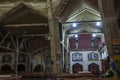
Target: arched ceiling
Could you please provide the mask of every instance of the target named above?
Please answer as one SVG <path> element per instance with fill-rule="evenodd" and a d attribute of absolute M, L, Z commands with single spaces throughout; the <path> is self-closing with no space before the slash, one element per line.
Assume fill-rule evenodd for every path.
<path fill-rule="evenodd" d="M 65 6 L 61 6 L 61 9 L 63 9 L 63 11 L 61 11 L 61 15 L 59 11 L 58 17 L 59 15 L 58 19 L 59 17 L 63 23 L 64 29 L 68 35 L 72 35 L 82 33 L 102 33 L 102 25 L 98 26 L 96 24 L 97 22 L 101 22 L 101 18 L 100 13 L 98 8 L 98 4 L 97 0 L 75 0 L 77 1 L 71 0 L 66 0 L 67 3 L 63 5 Z M 75 23 L 77 24 L 76 28 L 73 28 L 72 24 Z M 63 7 L 65 8 L 62 8 Z"/>
<path fill-rule="evenodd" d="M 47 0 L 0 0 L 0 25 L 1 25 L 0 27 L 9 32 L 9 31 L 15 34 L 21 35 L 24 36 L 44 36 L 44 34 L 48 34 L 49 33 L 48 20 L 48 13 L 47 4 Z M 59 0 L 52 0 L 52 4 L 55 4 L 51 6 L 53 6 L 53 10 L 54 12 L 56 8 L 61 0 L 57 1 Z"/>
<path fill-rule="evenodd" d="M 3 15 L 2 16 L 0 20 L 1 23 L 5 25 L 10 24 L 28 24 L 33 23 L 31 24 L 38 23 L 48 23 L 47 17 L 44 15 L 43 15 L 42 11 L 38 11 L 36 10 L 32 7 L 25 3 L 22 2 L 20 3 L 16 6 L 11 9 Z"/>
<path fill-rule="evenodd" d="M 46 27 L 48 24 L 48 20 L 47 4 L 47 0 L 0 0 L 0 16 L 2 16 L 0 20 L 1 23 L 6 25 L 8 30 L 14 29 L 16 29 L 12 31 L 14 31 L 19 32 L 19 31 L 16 30 L 21 30 L 20 31 L 20 33 L 28 33 L 26 29 L 33 31 L 34 32 L 28 32 L 29 33 L 32 34 L 38 34 L 43 31 L 42 29 L 44 28 L 46 29 L 43 29 L 48 31 L 46 28 Z M 64 22 L 68 21 L 67 22 L 81 21 L 100 20 L 100 14 L 98 6 L 98 0 L 52 0 L 53 5 L 54 17 L 59 19 L 60 21 Z M 44 27 L 38 27 L 39 24 L 38 25 L 34 25 L 34 22 L 35 23 L 40 23 L 40 26 L 46 26 Z M 31 28 L 31 26 L 27 27 L 24 27 L 27 26 L 31 23 L 35 26 Z M 15 26 L 20 26 L 16 24 L 25 24 L 25 25 L 26 26 L 21 25 L 23 27 L 17 27 Z M 116 4 L 118 5 L 117 1 L 119 1 L 120 0 L 115 0 Z M 116 8 L 116 12 L 118 9 L 119 8 Z M 9 27 L 11 26 L 11 23 L 13 27 Z M 36 30 L 41 30 L 39 31 L 34 31 Z M 23 3 L 25 4 L 20 4 Z M 88 30 L 87 28 L 86 30 Z M 80 29 L 79 31 L 81 31 Z"/>
<path fill-rule="evenodd" d="M 19 3 L 23 2 L 31 6 L 35 9 L 43 13 L 43 15 L 47 15 L 45 16 L 49 15 L 47 13 L 47 0 L 0 0 L 0 16 L 8 11 L 19 4 Z M 54 12 L 55 10 L 58 5 L 62 0 L 52 0 L 52 4 L 54 5 L 52 5 Z"/>
<path fill-rule="evenodd" d="M 15 34 L 25 36 L 44 36 L 49 33 L 48 20 L 48 11 L 47 0 L 0 0 L 0 36 L 2 36 L 1 32 L 4 33 L 4 30 L 9 31 Z M 102 32 L 101 28 L 99 28 L 93 23 L 98 20 L 101 20 L 98 5 L 98 0 L 52 0 L 53 11 L 54 13 L 54 18 L 56 18 L 60 20 L 58 21 L 65 22 L 74 22 L 83 23 L 78 25 L 77 30 L 77 33 L 83 33 L 90 32 L 88 33 L 97 32 Z M 65 24 L 64 26 L 64 30 L 65 28 L 67 34 L 74 34 L 76 31 L 76 30 L 71 27 L 72 24 Z M 119 15 L 120 14 L 120 10 L 119 6 L 120 4 L 120 0 L 114 0 L 115 2 L 115 10 L 117 15 Z M 90 22 L 91 21 L 92 21 L 94 22 Z"/>
<path fill-rule="evenodd" d="M 1 26 L 3 29 L 8 31 L 9 33 L 9 31 L 15 34 L 21 35 L 25 35 L 29 34 L 33 35 L 34 34 L 48 34 L 49 32 L 48 22 L 48 18 L 44 15 L 43 16 L 42 12 L 36 10 L 32 7 L 25 3 L 21 2 L 22 3 L 16 4 L 18 5 L 14 7 L 7 12 L 2 16 L 1 15 L 0 22 Z"/>
<path fill-rule="evenodd" d="M 64 2 L 60 4 L 62 5 L 59 5 L 59 7 L 57 11 L 59 12 L 56 12 L 56 15 L 59 16 L 57 17 L 61 19 L 61 21 L 64 21 L 72 17 L 73 16 L 74 16 L 79 13 L 86 9 L 89 10 L 93 11 L 94 13 L 99 14 L 98 4 L 97 0 L 74 0 L 76 1 L 72 0 L 63 0 Z"/>

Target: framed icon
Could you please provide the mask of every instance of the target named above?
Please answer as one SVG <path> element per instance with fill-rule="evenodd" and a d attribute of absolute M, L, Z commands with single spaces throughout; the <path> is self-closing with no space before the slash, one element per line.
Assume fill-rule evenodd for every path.
<path fill-rule="evenodd" d="M 75 53 L 73 54 L 72 55 L 72 61 L 82 61 L 83 56 L 82 55 L 81 53 Z"/>
<path fill-rule="evenodd" d="M 92 53 L 88 53 L 88 60 L 98 60 L 98 54 L 93 52 Z"/>

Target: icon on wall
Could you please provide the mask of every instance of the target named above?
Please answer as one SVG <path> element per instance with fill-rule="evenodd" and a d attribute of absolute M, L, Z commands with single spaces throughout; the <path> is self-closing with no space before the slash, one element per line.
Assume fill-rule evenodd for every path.
<path fill-rule="evenodd" d="M 88 60 L 98 60 L 98 54 L 93 52 L 91 53 L 89 53 L 88 56 Z"/>
<path fill-rule="evenodd" d="M 6 54 L 2 56 L 2 62 L 9 63 L 11 62 L 12 58 L 13 57 L 9 54 Z"/>
<path fill-rule="evenodd" d="M 83 56 L 82 55 L 81 53 L 75 53 L 73 54 L 72 55 L 72 61 L 82 61 Z"/>

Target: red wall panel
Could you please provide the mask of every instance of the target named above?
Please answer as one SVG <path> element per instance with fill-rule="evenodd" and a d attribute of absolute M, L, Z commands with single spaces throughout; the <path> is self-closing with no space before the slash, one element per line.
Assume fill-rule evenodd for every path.
<path fill-rule="evenodd" d="M 29 51 L 33 51 L 44 47 L 49 45 L 49 41 L 47 40 L 43 37 L 38 37 L 34 39 L 30 41 L 29 40 L 28 46 L 29 44 Z"/>
<path fill-rule="evenodd" d="M 76 48 L 75 43 L 76 42 L 75 38 L 70 38 L 70 49 L 73 50 Z"/>
<path fill-rule="evenodd" d="M 91 46 L 92 37 L 91 34 L 82 34 L 78 35 L 78 40 L 75 39 L 77 38 L 74 37 L 70 38 L 70 49 L 72 50 L 92 50 L 93 48 Z M 93 43 L 94 41 L 94 47 L 97 48 L 98 48 L 99 44 L 99 40 L 95 38 L 94 37 Z M 75 41 L 78 41 L 78 49 L 76 49 L 75 43 L 77 42 Z"/>

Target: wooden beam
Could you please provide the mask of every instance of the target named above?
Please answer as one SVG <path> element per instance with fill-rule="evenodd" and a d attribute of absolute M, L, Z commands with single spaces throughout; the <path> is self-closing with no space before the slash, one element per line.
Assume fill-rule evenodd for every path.
<path fill-rule="evenodd" d="M 19 62 L 18 63 L 19 57 L 20 50 L 19 47 L 19 37 L 17 35 L 16 40 L 16 56 L 15 54 L 16 60 L 16 64 L 15 62 L 16 66 L 16 70 L 15 68 L 16 73 L 18 73 L 18 67 L 17 66 Z"/>
<path fill-rule="evenodd" d="M 22 36 L 26 37 L 29 36 L 27 37 L 32 36 L 48 36 L 48 34 L 24 34 Z"/>
<path fill-rule="evenodd" d="M 5 36 L 0 43 L 0 45 L 3 43 L 8 36 L 10 32 L 8 32 Z"/>
<path fill-rule="evenodd" d="M 16 50 L 14 49 L 2 46 L 0 46 L 0 48 L 1 48 L 12 51 L 16 52 Z M 21 55 L 22 54 L 28 55 L 24 52 L 20 51 Z"/>
<path fill-rule="evenodd" d="M 15 41 L 12 34 L 10 34 L 10 37 L 13 43 L 15 48 L 17 48 Z"/>
<path fill-rule="evenodd" d="M 45 47 L 38 49 L 28 54 L 34 55 L 33 54 L 38 52 L 41 51 L 46 48 L 47 50 L 48 46 L 45 46 Z"/>
<path fill-rule="evenodd" d="M 42 26 L 48 26 L 48 23 L 36 23 L 34 24 L 15 24 L 5 25 L 5 27 L 26 27 L 35 26 L 39 26 L 37 27 Z"/>
<path fill-rule="evenodd" d="M 26 11 L 22 12 L 17 15 L 12 15 L 12 16 L 14 16 L 9 19 L 8 18 L 9 16 L 10 18 L 11 14 L 7 14 L 6 18 L 3 19 L 5 19 L 5 23 L 7 23 L 13 20 L 14 20 L 22 15 L 26 14 L 28 11 L 27 9 Z"/>
<path fill-rule="evenodd" d="M 54 14 L 52 14 L 56 17 L 59 17 L 68 3 L 70 1 L 68 0 L 61 0 L 61 1 L 58 6 Z"/>
<path fill-rule="evenodd" d="M 93 20 L 91 21 L 79 21 L 67 22 L 63 22 L 63 24 L 67 24 L 74 23 L 87 23 L 98 22 L 102 22 L 102 20 Z"/>

